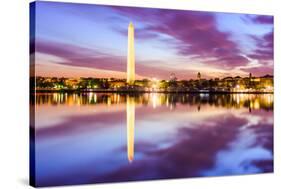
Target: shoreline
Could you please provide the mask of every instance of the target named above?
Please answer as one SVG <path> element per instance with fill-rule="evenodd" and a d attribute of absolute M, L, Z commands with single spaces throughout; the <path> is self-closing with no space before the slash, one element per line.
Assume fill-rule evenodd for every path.
<path fill-rule="evenodd" d="M 274 94 L 274 92 L 254 91 L 242 92 L 222 91 L 174 91 L 167 91 L 169 90 L 163 91 L 154 91 L 134 90 L 109 90 L 103 89 L 87 90 L 67 89 L 57 90 L 43 89 L 45 90 L 39 89 L 41 90 L 32 90 L 29 92 L 33 94 L 38 93 L 92 93 L 90 92 L 99 93 L 118 93 L 133 94 L 152 93 L 158 93 L 169 94 L 171 93 L 176 94 L 180 93 L 178 94 Z"/>

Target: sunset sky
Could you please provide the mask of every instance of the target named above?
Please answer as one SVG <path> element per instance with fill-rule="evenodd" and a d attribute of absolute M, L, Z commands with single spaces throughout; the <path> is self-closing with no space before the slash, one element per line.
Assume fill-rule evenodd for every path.
<path fill-rule="evenodd" d="M 201 72 L 202 78 L 207 78 L 231 76 L 247 76 L 250 72 L 255 76 L 262 76 L 266 74 L 273 74 L 273 17 L 256 15 L 206 12 L 144 8 L 108 6 L 84 4 L 44 2 L 36 2 L 35 31 L 35 60 L 37 76 L 76 77 L 105 77 L 126 78 L 127 30 L 130 21 L 134 23 L 135 31 L 136 70 L 137 78 L 148 78 L 155 77 L 161 79 L 168 79 L 171 73 L 175 73 L 176 77 L 180 79 L 188 79 L 196 77 L 197 72 Z"/>

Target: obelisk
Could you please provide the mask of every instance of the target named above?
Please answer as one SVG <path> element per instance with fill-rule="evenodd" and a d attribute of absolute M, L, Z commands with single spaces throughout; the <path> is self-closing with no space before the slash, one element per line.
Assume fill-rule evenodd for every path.
<path fill-rule="evenodd" d="M 128 46 L 127 63 L 127 83 L 131 85 L 134 84 L 135 78 L 135 58 L 134 41 L 134 27 L 131 21 L 128 28 Z"/>

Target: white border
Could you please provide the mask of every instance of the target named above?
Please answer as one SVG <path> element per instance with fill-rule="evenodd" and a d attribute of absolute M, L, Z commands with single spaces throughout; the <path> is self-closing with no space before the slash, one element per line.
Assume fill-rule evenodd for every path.
<path fill-rule="evenodd" d="M 28 183 L 28 113 L 29 109 L 28 94 L 28 72 L 29 68 L 28 61 L 29 22 L 28 15 L 28 1 L 20 0 L 7 0 L 1 2 L 0 20 L 1 32 L 0 38 L 1 50 L 0 60 L 1 101 L 0 105 L 1 111 L 0 150 L 1 148 L 0 157 L 0 188 L 6 189 L 14 189 L 29 188 Z M 281 47 L 281 18 L 280 5 L 277 0 L 117 0 L 81 0 L 66 0 L 62 2 L 94 3 L 97 4 L 108 4 L 132 6 L 198 10 L 221 12 L 229 12 L 259 14 L 274 15 L 275 23 L 275 31 L 274 35 L 275 49 L 275 70 L 274 74 L 275 78 L 275 100 L 274 105 L 275 123 L 274 130 L 275 173 L 259 175 L 203 178 L 156 181 L 134 182 L 128 183 L 89 185 L 65 187 L 58 188 L 114 188 L 118 189 L 135 188 L 188 188 L 196 189 L 203 188 L 227 189 L 248 188 L 278 188 L 281 179 L 280 150 L 281 143 L 280 114 L 280 91 L 280 79 Z"/>

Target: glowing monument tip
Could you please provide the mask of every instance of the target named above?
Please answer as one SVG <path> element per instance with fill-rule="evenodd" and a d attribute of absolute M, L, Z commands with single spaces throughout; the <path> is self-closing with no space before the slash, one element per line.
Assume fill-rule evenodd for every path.
<path fill-rule="evenodd" d="M 129 24 L 129 27 L 133 27 L 133 23 L 131 21 Z"/>

